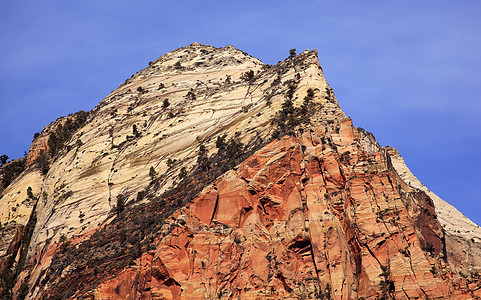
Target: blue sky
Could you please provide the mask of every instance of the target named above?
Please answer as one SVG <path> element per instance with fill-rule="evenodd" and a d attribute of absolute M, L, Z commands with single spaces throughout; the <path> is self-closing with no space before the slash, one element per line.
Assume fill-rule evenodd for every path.
<path fill-rule="evenodd" d="M 475 1 L 230 1 L 102 1 L 39 1 L 2 1 L 0 16 L 0 126 L 2 130 L 0 141 L 0 153 L 17 159 L 29 148 L 33 135 L 59 116 L 78 111 L 91 109 L 128 77 L 166 52 L 189 44 L 195 41 L 220 47 L 230 44 L 270 64 L 284 59 L 292 47 L 299 51 L 318 48 L 320 62 L 342 108 L 355 124 L 373 132 L 380 144 L 396 147 L 416 176 L 428 187 L 477 223 L 481 224 L 481 75 L 481 1 Z"/>

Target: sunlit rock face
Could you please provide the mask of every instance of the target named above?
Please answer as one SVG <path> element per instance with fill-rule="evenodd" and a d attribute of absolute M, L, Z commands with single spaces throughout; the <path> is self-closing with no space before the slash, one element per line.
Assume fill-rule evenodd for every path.
<path fill-rule="evenodd" d="M 165 54 L 134 75 L 103 100 L 78 127 L 73 126 L 71 132 L 50 159 L 49 169 L 41 171 L 36 161 L 41 149 L 49 153 L 52 133 L 69 118 L 74 122 L 79 115 L 59 119 L 44 130 L 32 143 L 26 170 L 3 192 L 0 201 L 2 268 L 16 271 L 13 295 L 27 294 L 29 298 L 150 299 L 211 299 L 215 298 L 268 299 L 295 299 L 426 298 L 470 299 L 480 295 L 481 230 L 458 211 L 428 190 L 411 173 L 395 149 L 381 147 L 370 133 L 355 127 L 342 111 L 322 72 L 316 51 L 306 51 L 271 67 L 231 46 L 220 48 L 195 43 Z M 34 198 L 27 194 L 30 185 Z"/>

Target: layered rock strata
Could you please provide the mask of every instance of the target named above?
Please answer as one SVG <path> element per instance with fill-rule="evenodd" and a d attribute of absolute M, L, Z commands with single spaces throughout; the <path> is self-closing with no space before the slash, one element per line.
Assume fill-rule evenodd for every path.
<path fill-rule="evenodd" d="M 324 77 L 315 51 L 307 51 L 271 67 L 231 46 L 216 48 L 195 43 L 166 54 L 130 78 L 90 112 L 88 120 L 51 160 L 50 170 L 44 175 L 32 165 L 2 194 L 0 215 L 4 228 L 0 247 L 7 268 L 14 268 L 17 261 L 15 295 L 27 292 L 29 298 L 54 297 L 103 299 L 258 298 L 279 299 L 286 298 L 436 298 L 467 299 L 481 296 L 479 274 L 481 245 L 479 227 L 421 185 L 409 171 L 395 149 L 379 147 L 371 133 L 355 128 L 340 108 Z M 214 165 L 216 153 L 221 151 L 218 138 L 245 146 L 242 151 L 259 151 L 217 179 L 213 177 L 227 158 Z M 286 99 L 291 99 L 296 112 L 304 110 L 307 96 L 316 109 L 305 116 L 286 132 L 278 131 L 273 120 L 289 109 Z M 46 130 L 32 149 L 45 149 Z M 28 185 L 33 189 L 34 198 L 25 195 Z M 29 235 L 22 244 L 19 239 L 25 232 Z"/>

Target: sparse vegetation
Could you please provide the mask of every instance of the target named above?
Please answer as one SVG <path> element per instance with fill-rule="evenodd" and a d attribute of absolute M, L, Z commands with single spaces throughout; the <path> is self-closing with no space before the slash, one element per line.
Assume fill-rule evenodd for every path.
<path fill-rule="evenodd" d="M 22 159 L 13 160 L 5 164 L 4 163 L 1 169 L 0 168 L 1 175 L 0 190 L 5 188 L 23 172 L 25 168 L 25 164 L 26 160 L 25 158 L 20 158 Z"/>
<path fill-rule="evenodd" d="M 36 162 L 36 164 L 40 169 L 42 173 L 43 174 L 47 174 L 50 168 L 50 164 L 48 154 L 44 150 L 40 150 L 40 152 L 35 162 Z"/>
<path fill-rule="evenodd" d="M 3 299 L 13 299 L 12 290 L 15 283 L 15 274 L 13 274 L 11 269 L 7 266 L 0 274 L 0 298 Z"/>
<path fill-rule="evenodd" d="M 193 89 L 191 88 L 189 92 L 186 94 L 186 98 L 190 100 L 196 100 L 196 94 L 195 94 Z"/>
<path fill-rule="evenodd" d="M 0 165 L 4 165 L 8 160 L 10 158 L 6 155 L 4 154 L 0 156 Z"/>
<path fill-rule="evenodd" d="M 245 81 L 247 82 L 251 82 L 255 78 L 255 74 L 253 70 L 248 70 L 250 71 L 247 71 L 241 75 L 240 79 Z"/>
<path fill-rule="evenodd" d="M 156 176 L 157 176 L 157 172 L 156 172 L 154 167 L 152 165 L 149 170 L 149 175 L 151 179 L 151 181 L 155 180 Z"/>
<path fill-rule="evenodd" d="M 321 289 L 319 296 L 319 299 L 332 299 L 331 294 L 331 287 L 330 283 L 327 283 L 323 292 Z"/>
<path fill-rule="evenodd" d="M 137 92 L 140 94 L 142 94 L 147 93 L 147 89 L 146 91 L 142 86 L 140 86 L 137 88 Z"/>
<path fill-rule="evenodd" d="M 175 164 L 176 163 L 176 159 L 174 159 L 168 158 L 166 163 L 168 168 L 172 168 Z"/>
<path fill-rule="evenodd" d="M 207 170 L 209 163 L 209 159 L 208 159 L 206 147 L 202 144 L 201 144 L 198 151 L 197 164 L 198 167 L 200 171 L 204 171 Z"/>
<path fill-rule="evenodd" d="M 79 111 L 73 115 L 73 118 L 68 118 L 63 125 L 59 124 L 55 131 L 51 132 L 48 139 L 49 153 L 52 158 L 62 149 L 64 148 L 65 144 L 69 141 L 71 137 L 78 129 L 84 125 L 87 120 L 88 113 L 84 111 Z"/>
<path fill-rule="evenodd" d="M 302 117 L 306 117 L 310 114 L 313 107 L 312 102 L 312 101 L 314 97 L 314 92 L 311 87 L 307 91 L 307 95 L 304 97 L 303 102 L 300 108 L 300 113 Z"/>
<path fill-rule="evenodd" d="M 403 256 L 408 257 L 410 257 L 410 252 L 408 248 L 410 247 L 408 246 L 407 246 L 403 249 L 399 249 L 399 251 L 402 255 L 403 253 Z"/>
<path fill-rule="evenodd" d="M 159 183 L 168 173 L 158 176 L 143 192 L 141 196 L 150 200 L 135 206 L 128 206 L 120 200 L 126 198 L 118 198 L 119 203 L 116 207 L 123 207 L 122 213 L 117 210 L 112 211 L 118 215 L 113 221 L 101 229 L 77 247 L 68 247 L 64 253 L 56 253 L 48 270 L 49 275 L 45 279 L 43 284 L 52 284 L 48 295 L 54 295 L 64 292 L 63 296 L 67 298 L 73 294 L 73 288 L 85 291 L 90 290 L 98 284 L 97 278 L 102 274 L 112 276 L 124 267 L 133 263 L 134 259 L 150 248 L 154 238 L 159 235 L 166 219 L 180 207 L 190 202 L 207 185 L 217 178 L 231 166 L 235 166 L 265 144 L 260 138 L 253 139 L 247 146 L 239 143 L 237 135 L 226 142 L 226 136 L 220 137 L 224 142 L 219 144 L 221 150 L 208 157 L 206 148 L 201 146 L 198 152 L 198 157 L 200 164 L 195 165 L 192 170 L 187 171 L 185 167 L 181 168 L 178 178 L 180 182 L 175 186 L 158 196 Z M 80 266 L 83 265 L 96 266 L 94 273 L 80 267 L 75 268 L 64 276 L 60 276 L 68 266 Z"/>
<path fill-rule="evenodd" d="M 389 266 L 387 266 L 381 265 L 381 268 L 382 272 L 379 276 L 383 278 L 380 282 L 380 287 L 382 294 L 380 299 L 389 299 L 389 294 L 393 293 L 395 291 L 395 287 L 394 283 L 390 278 L 390 273 Z"/>
<path fill-rule="evenodd" d="M 142 134 L 138 131 L 137 126 L 135 123 L 132 128 L 133 130 L 133 135 L 136 137 L 140 137 L 141 135 Z"/>
<path fill-rule="evenodd" d="M 120 215 L 125 209 L 127 196 L 123 193 L 121 193 L 117 195 L 116 209 L 117 215 Z"/>
<path fill-rule="evenodd" d="M 29 186 L 27 189 L 27 196 L 29 199 L 33 199 L 35 198 L 32 191 L 32 188 Z"/>
<path fill-rule="evenodd" d="M 426 251 L 427 252 L 428 252 L 431 257 L 434 257 L 435 253 L 435 249 L 433 245 L 434 244 L 432 244 L 428 242 L 423 248 L 422 246 L 422 250 Z"/>
<path fill-rule="evenodd" d="M 170 105 L 170 103 L 168 99 L 164 99 L 163 101 L 162 108 L 165 109 L 169 107 Z"/>
<path fill-rule="evenodd" d="M 293 134 L 293 130 L 295 126 L 299 124 L 298 113 L 293 104 L 293 96 L 296 89 L 296 85 L 290 85 L 286 95 L 286 99 L 282 105 L 282 109 L 277 113 L 273 120 L 274 125 L 276 126 L 276 130 L 273 136 L 275 138 L 279 137 L 286 134 Z"/>
<path fill-rule="evenodd" d="M 181 180 L 185 179 L 187 176 L 187 171 L 185 167 L 182 167 L 179 172 L 178 178 Z"/>
<path fill-rule="evenodd" d="M 289 58 L 292 58 L 296 56 L 296 49 L 294 48 L 295 49 L 290 49 L 289 52 Z"/>
<path fill-rule="evenodd" d="M 137 202 L 140 201 L 145 198 L 146 193 L 144 189 L 143 191 L 140 191 L 137 193 L 137 197 L 136 198 Z"/>
<path fill-rule="evenodd" d="M 272 121 L 273 125 L 275 126 L 275 130 L 272 136 L 274 138 L 278 138 L 284 135 L 294 135 L 294 130 L 297 125 L 304 123 L 308 123 L 312 115 L 320 106 L 312 101 L 314 97 L 314 92 L 311 88 L 307 90 L 307 94 L 304 98 L 303 103 L 300 107 L 294 107 L 293 99 L 297 88 L 297 84 L 291 82 L 286 93 L 286 99 L 282 105 L 282 109 L 276 114 Z"/>
<path fill-rule="evenodd" d="M 350 155 L 350 151 L 345 151 L 347 152 L 342 153 L 340 157 L 340 161 L 346 164 L 348 164 L 351 159 Z"/>

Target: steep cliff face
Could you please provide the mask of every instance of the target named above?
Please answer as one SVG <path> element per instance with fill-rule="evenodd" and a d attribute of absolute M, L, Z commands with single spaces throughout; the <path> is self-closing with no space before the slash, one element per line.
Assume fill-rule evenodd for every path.
<path fill-rule="evenodd" d="M 247 298 L 301 298 L 444 297 L 458 299 L 480 296 L 480 228 L 421 185 L 409 171 L 395 149 L 379 147 L 371 134 L 355 128 L 340 108 L 322 73 L 316 51 L 308 51 L 270 67 L 231 46 L 216 48 L 195 43 L 166 54 L 130 78 L 90 112 L 87 120 L 52 157 L 48 172 L 39 172 L 33 164 L 2 194 L 0 218 L 11 233 L 2 237 L 3 257 L 8 263 L 3 268 L 15 268 L 12 262 L 19 262 L 14 294 L 28 294 L 30 298 L 77 297 L 87 296 L 92 299 Z M 30 161 L 37 149 L 47 150 L 44 131 L 32 147 Z M 32 200 L 21 207 L 22 213 L 12 214 L 10 208 L 27 198 Z M 34 198 L 25 194 L 28 186 L 32 187 Z"/>

